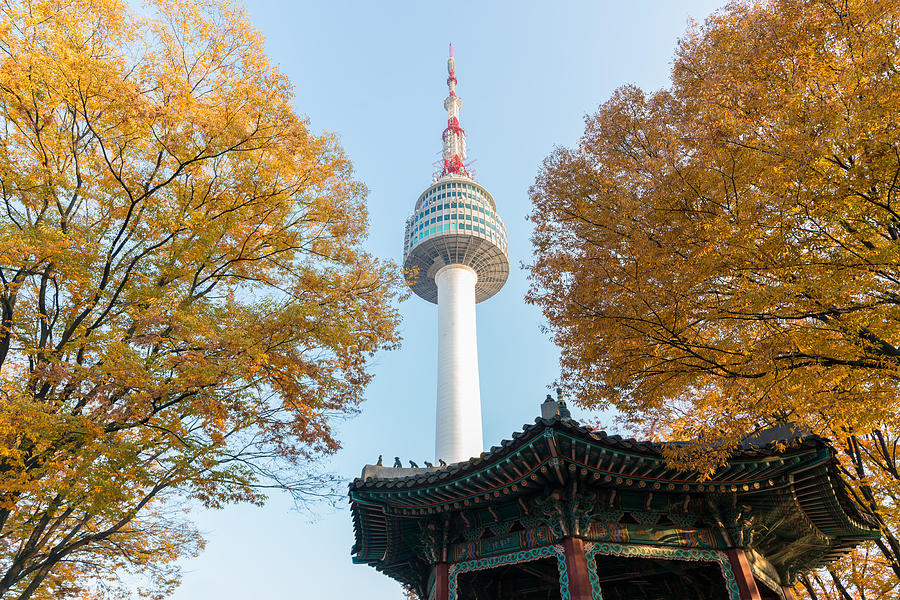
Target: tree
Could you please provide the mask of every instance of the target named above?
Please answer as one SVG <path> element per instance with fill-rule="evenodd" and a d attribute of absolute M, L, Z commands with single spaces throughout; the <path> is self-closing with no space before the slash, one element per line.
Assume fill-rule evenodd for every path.
<path fill-rule="evenodd" d="M 623 87 L 586 119 L 586 131 L 575 149 L 558 148 L 546 161 L 532 189 L 535 251 L 529 300 L 541 307 L 562 353 L 562 380 L 583 407 L 616 406 L 627 421 L 653 435 L 696 440 L 670 458 L 711 473 L 743 436 L 776 421 L 794 421 L 833 440 L 845 453 L 845 470 L 862 502 L 880 514 L 884 536 L 875 550 L 880 566 L 871 561 L 853 597 L 896 598 L 900 569 L 896 506 L 899 483 L 896 452 L 900 382 L 900 144 L 899 3 L 894 0 L 773 0 L 733 3 L 687 34 L 678 47 L 670 87 L 648 95 L 633 86 Z M 890 585 L 873 584 L 876 569 Z"/>
<path fill-rule="evenodd" d="M 354 412 L 370 376 L 366 362 L 375 351 L 396 346 L 398 317 L 393 301 L 399 283 L 396 266 L 376 260 L 361 249 L 366 230 L 365 189 L 332 135 L 315 135 L 293 111 L 290 83 L 264 56 L 261 39 L 242 13 L 223 0 L 158 0 L 140 17 L 122 0 L 25 0 L 0 4 L 0 359 L 0 598 L 100 597 L 128 593 L 141 575 L 141 597 L 165 595 L 178 582 L 174 559 L 198 550 L 202 541 L 183 515 L 184 504 L 262 503 L 268 488 L 287 490 L 299 499 L 324 492 L 312 460 L 339 448 L 330 427 L 332 417 Z"/>

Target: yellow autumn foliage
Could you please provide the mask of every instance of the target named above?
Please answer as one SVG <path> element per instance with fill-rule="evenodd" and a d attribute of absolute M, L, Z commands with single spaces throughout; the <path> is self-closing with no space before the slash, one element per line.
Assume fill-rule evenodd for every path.
<path fill-rule="evenodd" d="M 620 88 L 586 120 L 585 133 L 575 148 L 560 148 L 548 157 L 532 189 L 535 259 L 529 300 L 541 307 L 562 353 L 562 384 L 587 408 L 616 407 L 628 423 L 654 436 L 695 441 L 670 456 L 673 461 L 711 474 L 742 438 L 775 422 L 794 422 L 834 441 L 860 502 L 880 514 L 884 538 L 841 563 L 834 579 L 824 572 L 805 592 L 820 598 L 899 598 L 900 556 L 895 509 L 900 482 L 896 449 L 900 434 L 900 50 L 900 3 L 896 0 L 773 0 L 734 2 L 690 30 L 679 44 L 669 87 L 649 94 L 631 85 Z"/>
<path fill-rule="evenodd" d="M 261 38 L 242 11 L 224 0 L 158 0 L 136 14 L 125 0 L 23 0 L 0 4 L 0 529 L 0 597 L 45 599 L 167 595 L 179 581 L 175 559 L 198 551 L 203 542 L 182 514 L 185 503 L 263 502 L 265 486 L 282 488 L 302 498 L 326 492 L 327 481 L 310 461 L 337 448 L 329 417 L 354 411 L 371 376 L 367 364 L 373 352 L 396 345 L 398 316 L 392 299 L 399 288 L 396 266 L 375 260 L 362 249 L 367 227 L 366 192 L 332 134 L 315 134 L 294 111 L 290 82 L 265 57 Z"/>

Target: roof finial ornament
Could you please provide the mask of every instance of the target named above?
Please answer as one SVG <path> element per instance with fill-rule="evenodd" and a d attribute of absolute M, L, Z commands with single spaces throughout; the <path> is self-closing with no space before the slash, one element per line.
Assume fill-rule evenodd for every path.
<path fill-rule="evenodd" d="M 567 407 L 564 399 L 562 389 L 559 387 L 556 388 L 557 396 L 555 400 L 550 394 L 547 394 L 545 399 L 541 405 L 541 416 L 545 419 L 558 419 L 561 421 L 572 421 L 571 413 Z"/>
<path fill-rule="evenodd" d="M 561 387 L 556 387 L 557 397 L 557 401 L 559 405 L 559 410 L 560 420 L 567 421 L 572 421 L 571 413 L 567 407 L 564 396 L 563 391 Z"/>

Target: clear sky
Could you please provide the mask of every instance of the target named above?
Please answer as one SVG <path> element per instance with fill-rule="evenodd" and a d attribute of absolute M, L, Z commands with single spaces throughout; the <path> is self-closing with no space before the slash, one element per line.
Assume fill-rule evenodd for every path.
<path fill-rule="evenodd" d="M 583 131 L 583 119 L 621 85 L 633 83 L 649 91 L 666 86 L 674 50 L 690 19 L 703 21 L 723 0 L 412 2 L 322 0 L 318 2 L 247 0 L 249 17 L 266 38 L 267 54 L 294 83 L 297 113 L 310 116 L 312 129 L 337 132 L 362 181 L 368 185 L 371 232 L 367 247 L 376 255 L 400 262 L 405 220 L 420 193 L 429 185 L 440 154 L 440 135 L 447 122 L 444 110 L 447 44 L 453 42 L 462 108 L 460 116 L 478 181 L 491 191 L 508 230 L 511 272 L 504 290 L 477 307 L 479 362 L 486 449 L 539 415 L 539 404 L 558 372 L 558 351 L 541 329 L 542 315 L 523 301 L 528 283 L 521 265 L 531 262 L 528 190 L 544 158 L 557 146 L 572 146 Z M 264 508 L 240 506 L 194 514 L 209 543 L 200 558 L 184 562 L 185 576 L 176 600 L 365 598 L 372 600 L 402 599 L 399 585 L 369 567 L 351 564 L 352 527 L 346 501 L 336 509 L 314 505 L 315 516 L 294 511 L 286 498 L 275 495 Z M 415 297 L 401 304 L 403 347 L 375 357 L 374 378 L 359 416 L 338 425 L 344 448 L 327 466 L 349 480 L 381 453 L 389 464 L 395 455 L 421 463 L 433 457 L 437 314 L 435 306 Z"/>

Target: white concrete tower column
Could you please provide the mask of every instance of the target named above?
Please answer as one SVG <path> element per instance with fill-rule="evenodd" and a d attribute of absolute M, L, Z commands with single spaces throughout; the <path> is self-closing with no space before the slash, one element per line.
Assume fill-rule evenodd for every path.
<path fill-rule="evenodd" d="M 476 294 L 477 272 L 470 267 L 460 264 L 450 264 L 439 269 L 434 277 L 438 292 L 438 361 L 436 433 L 436 460 L 442 459 L 449 463 L 461 462 L 479 455 L 483 450 L 480 392 L 479 388 L 476 329 Z"/>

